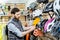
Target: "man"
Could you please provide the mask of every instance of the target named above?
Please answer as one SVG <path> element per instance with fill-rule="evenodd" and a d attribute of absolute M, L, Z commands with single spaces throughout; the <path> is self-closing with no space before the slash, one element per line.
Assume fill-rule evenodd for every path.
<path fill-rule="evenodd" d="M 8 29 L 8 40 L 24 40 L 24 36 L 28 33 L 29 33 L 35 29 L 35 27 L 34 26 L 28 27 L 22 27 L 22 25 L 20 21 L 19 20 L 21 13 L 20 15 L 20 10 L 18 8 L 14 8 L 11 10 L 12 18 L 8 23 L 7 25 Z M 24 30 L 25 30 L 25 31 L 24 32 Z"/>

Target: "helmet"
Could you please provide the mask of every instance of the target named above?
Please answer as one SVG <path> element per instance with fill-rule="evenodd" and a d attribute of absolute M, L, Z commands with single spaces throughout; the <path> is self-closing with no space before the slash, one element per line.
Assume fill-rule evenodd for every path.
<path fill-rule="evenodd" d="M 60 0 L 55 0 L 53 4 L 53 9 L 55 13 L 56 13 L 59 18 L 60 14 Z"/>
<path fill-rule="evenodd" d="M 48 27 L 47 28 L 47 32 L 49 32 L 53 29 L 52 28 L 56 21 L 57 20 L 53 19 L 52 22 L 47 25 Z"/>
<path fill-rule="evenodd" d="M 38 5 L 34 2 L 30 4 L 29 9 L 35 10 L 37 6 Z"/>
<path fill-rule="evenodd" d="M 53 23 L 54 25 L 54 18 L 52 18 L 48 20 L 45 24 L 44 28 L 44 32 L 49 32 L 51 29 Z"/>
<path fill-rule="evenodd" d="M 53 2 L 48 2 L 50 3 L 46 4 L 45 8 L 43 9 L 43 13 L 48 13 L 51 18 L 53 17 L 54 13 L 53 13 L 52 17 L 48 12 L 52 11 L 53 12 L 54 12 L 53 9 Z"/>
<path fill-rule="evenodd" d="M 37 0 L 38 3 L 48 3 L 48 0 Z"/>
<path fill-rule="evenodd" d="M 60 21 L 56 21 L 54 25 L 52 27 L 51 34 L 56 37 L 59 37 L 60 39 Z"/>
<path fill-rule="evenodd" d="M 43 13 L 50 12 L 48 11 L 53 11 L 53 2 L 49 2 L 51 3 L 47 3 L 43 10 Z"/>
<path fill-rule="evenodd" d="M 40 16 L 42 14 L 42 10 L 36 9 L 38 10 L 33 11 L 33 18 L 37 16 Z"/>

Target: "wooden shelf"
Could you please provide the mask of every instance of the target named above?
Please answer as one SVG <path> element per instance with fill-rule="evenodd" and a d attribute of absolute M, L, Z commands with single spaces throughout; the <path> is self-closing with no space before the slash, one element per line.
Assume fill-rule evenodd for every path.
<path fill-rule="evenodd" d="M 17 7 L 17 8 L 21 9 L 25 9 L 25 4 L 23 3 L 16 4 L 16 5 L 12 3 L 10 4 L 7 3 L 6 6 L 11 6 L 11 8 Z"/>

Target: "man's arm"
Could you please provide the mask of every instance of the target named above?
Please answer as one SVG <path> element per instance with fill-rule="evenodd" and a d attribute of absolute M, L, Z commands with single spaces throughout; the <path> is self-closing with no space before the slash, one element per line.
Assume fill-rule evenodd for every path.
<path fill-rule="evenodd" d="M 28 26 L 28 27 L 23 26 L 24 31 L 25 30 L 28 30 L 32 28 L 32 26 Z"/>
<path fill-rule="evenodd" d="M 8 30 L 13 32 L 14 33 L 19 37 L 23 37 L 24 36 L 28 33 L 29 33 L 35 29 L 35 27 L 31 26 L 33 27 L 28 30 L 23 32 L 21 32 L 14 24 L 10 23 L 8 26 Z"/>

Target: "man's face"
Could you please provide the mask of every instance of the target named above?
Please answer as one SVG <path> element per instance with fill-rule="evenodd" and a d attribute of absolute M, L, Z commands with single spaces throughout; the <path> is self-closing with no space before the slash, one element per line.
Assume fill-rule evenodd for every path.
<path fill-rule="evenodd" d="M 42 18 L 44 19 L 48 19 L 50 16 L 49 17 L 48 13 L 43 13 Z"/>
<path fill-rule="evenodd" d="M 19 12 L 16 12 L 14 16 L 15 18 L 19 19 L 21 14 L 20 10 Z"/>

